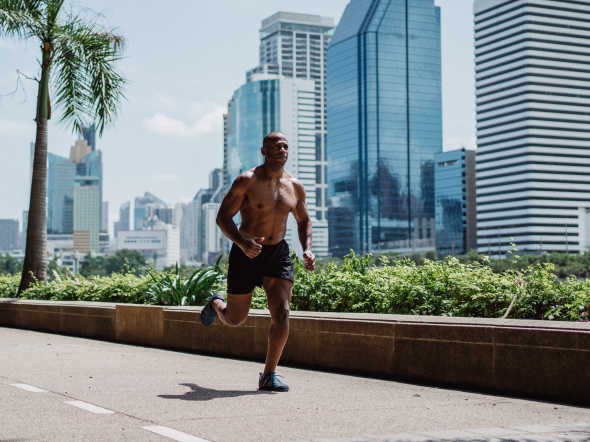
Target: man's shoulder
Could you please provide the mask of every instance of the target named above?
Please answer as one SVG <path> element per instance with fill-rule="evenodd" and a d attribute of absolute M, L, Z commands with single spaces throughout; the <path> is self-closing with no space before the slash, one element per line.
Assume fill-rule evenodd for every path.
<path fill-rule="evenodd" d="M 305 192 L 304 185 L 295 177 L 290 175 L 288 179 L 292 183 L 293 187 L 295 190 L 300 196 L 305 194 Z"/>
<path fill-rule="evenodd" d="M 233 183 L 232 187 L 235 188 L 243 188 L 243 189 L 247 188 L 254 179 L 255 176 L 254 169 L 253 169 L 243 172 L 236 177 Z"/>

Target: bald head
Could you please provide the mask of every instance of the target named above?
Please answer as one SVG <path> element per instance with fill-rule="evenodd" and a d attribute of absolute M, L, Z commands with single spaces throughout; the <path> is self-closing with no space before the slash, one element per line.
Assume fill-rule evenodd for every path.
<path fill-rule="evenodd" d="M 279 132 L 271 132 L 266 135 L 263 139 L 263 147 L 267 147 L 273 144 L 277 141 L 281 139 L 286 139 L 285 135 L 283 133 Z"/>

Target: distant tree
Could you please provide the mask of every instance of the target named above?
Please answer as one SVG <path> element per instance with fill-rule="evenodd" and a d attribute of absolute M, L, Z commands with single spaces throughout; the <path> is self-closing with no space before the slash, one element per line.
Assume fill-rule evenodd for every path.
<path fill-rule="evenodd" d="M 36 110 L 36 138 L 25 256 L 18 294 L 22 293 L 34 279 L 45 280 L 47 265 L 45 254 L 46 244 L 46 221 L 48 121 L 51 117 L 50 91 L 55 94 L 55 102 L 62 109 L 61 120 L 70 124 L 75 132 L 81 133 L 82 126 L 91 121 L 96 121 L 101 135 L 106 124 L 113 120 L 123 95 L 122 90 L 125 80 L 114 68 L 114 63 L 121 58 L 122 37 L 101 28 L 95 23 L 87 23 L 79 16 L 63 11 L 64 0 L 0 0 L 0 38 L 5 37 L 34 40 L 38 43 L 41 51 Z"/>
<path fill-rule="evenodd" d="M 86 277 L 93 276 L 107 276 L 106 266 L 106 260 L 103 256 L 94 257 L 88 254 L 81 263 L 79 271 L 81 275 Z"/>
<path fill-rule="evenodd" d="M 9 255 L 0 255 L 0 274 L 10 274 L 12 275 L 18 273 L 22 270 L 22 261 Z"/>
<path fill-rule="evenodd" d="M 106 270 L 107 274 L 118 273 L 132 273 L 138 275 L 143 274 L 146 266 L 146 262 L 145 258 L 141 252 L 134 250 L 123 249 L 117 251 L 114 255 L 107 258 L 106 263 Z"/>

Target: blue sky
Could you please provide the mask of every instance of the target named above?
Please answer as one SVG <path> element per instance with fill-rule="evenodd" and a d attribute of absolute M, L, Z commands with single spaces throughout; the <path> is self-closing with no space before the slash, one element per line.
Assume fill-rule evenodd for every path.
<path fill-rule="evenodd" d="M 172 0 L 162 7 L 163 2 L 152 0 L 77 0 L 66 2 L 68 8 L 98 17 L 126 38 L 126 57 L 119 66 L 129 80 L 120 116 L 96 144 L 103 151 L 104 173 L 104 199 L 110 203 L 111 222 L 115 220 L 120 204 L 146 191 L 152 192 L 171 204 L 189 201 L 199 188 L 206 187 L 209 171 L 222 165 L 222 113 L 234 90 L 245 81 L 245 71 L 256 65 L 258 58 L 258 32 L 261 20 L 279 10 L 325 15 L 338 21 L 348 0 L 259 0 L 252 2 L 233 0 Z M 0 187 L 1 191 L 0 218 L 19 218 L 28 204 L 25 200 L 29 163 L 29 142 L 34 140 L 35 85 L 28 80 L 16 95 L 3 96 L 16 88 L 17 68 L 31 76 L 37 75 L 37 43 L 0 40 Z M 443 143 L 445 150 L 463 146 L 475 148 L 475 124 L 472 13 L 472 0 L 436 0 L 442 11 L 443 109 Z M 49 151 L 66 156 L 75 138 L 67 127 L 59 123 L 56 111 L 49 127 Z"/>

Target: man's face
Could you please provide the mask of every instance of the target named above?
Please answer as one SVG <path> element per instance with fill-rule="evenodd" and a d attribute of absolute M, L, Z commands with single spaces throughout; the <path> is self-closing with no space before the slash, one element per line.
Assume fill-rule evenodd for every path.
<path fill-rule="evenodd" d="M 287 139 L 283 136 L 279 136 L 270 140 L 262 147 L 261 152 L 264 157 L 266 162 L 271 163 L 283 165 L 285 164 L 288 158 L 288 144 Z"/>

